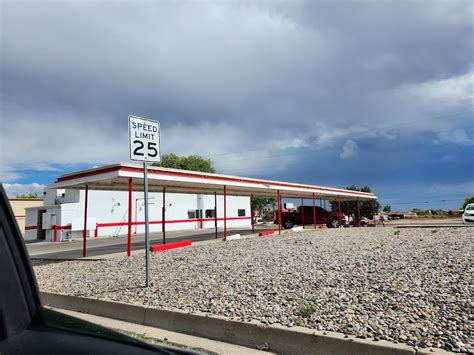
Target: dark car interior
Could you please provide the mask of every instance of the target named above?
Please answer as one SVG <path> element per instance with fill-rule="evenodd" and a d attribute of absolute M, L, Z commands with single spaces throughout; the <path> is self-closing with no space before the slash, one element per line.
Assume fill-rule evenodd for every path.
<path fill-rule="evenodd" d="M 6 193 L 0 184 L 0 335 L 0 354 L 140 354 L 190 354 L 191 352 L 164 346 L 157 346 L 145 343 L 106 328 L 42 307 L 36 281 L 24 241 L 13 214 Z"/>

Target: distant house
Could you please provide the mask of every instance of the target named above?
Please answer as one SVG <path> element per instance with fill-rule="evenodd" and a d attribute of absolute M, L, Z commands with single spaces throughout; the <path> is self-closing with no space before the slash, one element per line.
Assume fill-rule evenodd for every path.
<path fill-rule="evenodd" d="M 25 228 L 26 208 L 41 206 L 43 205 L 43 198 L 10 198 L 9 201 L 16 219 L 18 225 L 22 234 L 25 234 Z"/>

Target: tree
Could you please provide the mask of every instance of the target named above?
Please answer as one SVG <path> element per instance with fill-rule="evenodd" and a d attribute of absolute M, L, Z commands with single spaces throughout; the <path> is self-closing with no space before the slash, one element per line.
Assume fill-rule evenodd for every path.
<path fill-rule="evenodd" d="M 385 205 L 383 208 L 383 212 L 391 212 L 391 206 L 389 205 Z"/>
<path fill-rule="evenodd" d="M 366 217 L 371 218 L 373 215 L 374 205 L 375 203 L 375 213 L 378 213 L 381 208 L 381 206 L 377 199 L 375 202 L 372 200 L 360 200 L 360 217 Z M 357 216 L 358 212 L 357 207 L 357 201 L 341 201 L 341 209 L 343 213 L 347 214 L 347 211 L 349 211 L 349 215 Z M 346 187 L 347 190 L 366 192 L 370 193 L 372 189 L 368 186 L 364 186 L 359 188 L 354 185 L 351 185 Z M 333 211 L 337 211 L 338 207 L 338 201 L 331 201 L 331 207 Z"/>
<path fill-rule="evenodd" d="M 252 207 L 254 211 L 262 211 L 264 207 L 268 207 L 274 210 L 277 206 L 277 199 L 273 197 L 268 198 L 266 197 L 254 197 L 252 200 Z"/>
<path fill-rule="evenodd" d="M 466 197 L 464 200 L 462 208 L 464 210 L 466 206 L 470 203 L 474 203 L 474 196 L 469 196 L 471 197 Z"/>
<path fill-rule="evenodd" d="M 20 194 L 16 195 L 16 198 L 27 199 L 34 199 L 39 198 L 39 195 L 36 193 L 22 193 L 24 194 Z"/>
<path fill-rule="evenodd" d="M 200 156 L 196 155 L 183 156 L 179 156 L 173 153 L 168 154 L 164 154 L 162 157 L 161 163 L 155 163 L 151 165 L 155 166 L 185 170 L 204 172 L 211 173 L 215 173 L 215 170 L 213 166 L 213 162 L 209 159 L 206 159 Z"/>

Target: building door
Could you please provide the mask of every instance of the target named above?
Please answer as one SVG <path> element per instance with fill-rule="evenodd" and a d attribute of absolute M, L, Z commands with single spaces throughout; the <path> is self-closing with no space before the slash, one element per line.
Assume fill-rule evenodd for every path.
<path fill-rule="evenodd" d="M 38 210 L 37 223 L 37 239 L 40 240 L 45 240 L 46 235 L 46 231 L 43 228 L 43 213 L 47 212 L 46 211 L 45 209 L 41 210 Z"/>

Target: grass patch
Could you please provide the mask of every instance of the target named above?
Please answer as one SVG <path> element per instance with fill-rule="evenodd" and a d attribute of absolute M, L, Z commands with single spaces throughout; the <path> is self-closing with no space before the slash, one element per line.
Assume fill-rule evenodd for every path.
<path fill-rule="evenodd" d="M 343 331 L 346 332 L 350 331 L 353 327 L 353 325 L 351 323 L 347 322 L 345 322 L 343 326 Z"/>
<path fill-rule="evenodd" d="M 431 230 L 431 234 L 432 232 L 433 234 L 438 232 L 440 230 L 436 229 Z"/>
<path fill-rule="evenodd" d="M 299 315 L 305 318 L 309 318 L 312 314 L 314 314 L 316 310 L 314 306 L 311 304 L 312 305 L 305 306 L 301 306 L 298 311 Z"/>
<path fill-rule="evenodd" d="M 421 345 L 427 345 L 428 341 L 428 338 L 423 336 L 417 335 L 416 337 L 418 341 Z"/>
<path fill-rule="evenodd" d="M 395 232 L 394 230 L 394 235 L 398 236 L 399 234 L 400 236 L 400 230 L 396 230 Z"/>

